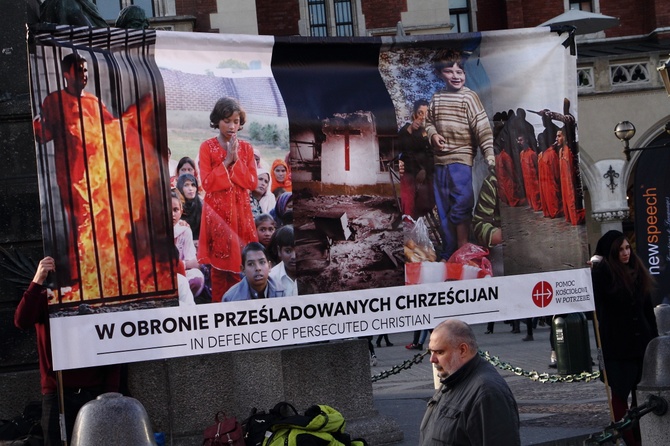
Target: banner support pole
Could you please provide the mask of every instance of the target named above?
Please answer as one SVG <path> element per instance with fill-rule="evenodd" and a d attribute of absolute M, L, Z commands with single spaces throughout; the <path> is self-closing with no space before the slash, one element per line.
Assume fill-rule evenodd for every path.
<path fill-rule="evenodd" d="M 598 354 L 598 360 L 600 369 L 603 376 L 610 415 L 610 419 L 612 423 L 616 422 L 613 409 L 611 393 L 607 377 L 606 368 L 604 363 L 604 359 L 602 355 L 602 349 L 600 336 L 599 329 L 599 325 L 596 311 L 594 311 L 593 316 L 594 328 L 596 341 Z M 621 444 L 618 438 L 616 441 L 617 445 Z"/>
<path fill-rule="evenodd" d="M 57 388 L 59 404 L 59 423 L 61 442 L 63 446 L 67 446 L 68 444 L 65 415 L 64 388 L 63 384 L 62 371 L 60 370 L 56 372 L 57 376 Z"/>

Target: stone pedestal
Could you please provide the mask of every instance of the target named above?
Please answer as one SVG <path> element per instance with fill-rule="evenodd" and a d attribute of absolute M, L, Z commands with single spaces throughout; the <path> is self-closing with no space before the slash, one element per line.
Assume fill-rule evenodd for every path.
<path fill-rule="evenodd" d="M 404 437 L 395 421 L 378 414 L 374 408 L 367 341 L 358 339 L 296 346 L 197 356 L 139 363 L 129 364 L 129 387 L 131 396 L 139 400 L 147 410 L 154 430 L 165 432 L 173 446 L 200 444 L 205 427 L 214 423 L 214 415 L 218 410 L 237 417 L 240 422 L 250 414 L 251 409 L 268 410 L 280 401 L 291 402 L 300 413 L 313 404 L 327 404 L 340 411 L 347 421 L 347 431 L 353 437 L 364 437 L 371 446 L 400 441 Z"/>

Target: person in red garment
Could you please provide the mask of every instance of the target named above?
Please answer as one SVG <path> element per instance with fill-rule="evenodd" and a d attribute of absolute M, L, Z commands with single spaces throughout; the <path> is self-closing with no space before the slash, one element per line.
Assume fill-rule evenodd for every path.
<path fill-rule="evenodd" d="M 571 150 L 566 142 L 563 130 L 558 130 L 556 139 L 557 144 L 560 148 L 559 151 L 561 190 L 565 220 L 573 225 L 581 224 L 584 220 L 584 209 L 576 209 L 575 176 L 574 158 Z"/>
<path fill-rule="evenodd" d="M 255 190 L 258 182 L 255 158 L 252 145 L 237 138 L 237 133 L 245 123 L 246 115 L 236 100 L 228 96 L 218 100 L 210 115 L 211 127 L 219 130 L 219 135 L 202 142 L 199 153 L 199 167 L 205 196 L 198 249 L 198 261 L 202 264 L 211 264 L 212 302 L 221 302 L 223 296 L 226 291 L 241 280 L 240 268 L 242 264 L 241 249 L 250 242 L 258 240 L 249 198 L 250 191 Z"/>
<path fill-rule="evenodd" d="M 29 331 L 33 326 L 36 330 L 37 348 L 41 382 L 42 402 L 42 418 L 41 422 L 45 445 L 50 446 L 62 445 L 59 424 L 59 408 L 57 390 L 57 376 L 53 369 L 48 307 L 48 291 L 43 285 L 49 273 L 55 270 L 55 260 L 51 257 L 45 257 L 39 263 L 34 277 L 15 310 L 14 323 L 17 328 Z M 120 365 L 68 370 L 62 371 L 63 385 L 63 395 L 65 406 L 65 424 L 67 431 L 67 439 L 71 437 L 77 413 L 85 403 L 96 398 L 99 394 L 107 392 L 118 392 L 120 387 Z"/>
<path fill-rule="evenodd" d="M 540 197 L 544 217 L 551 218 L 556 218 L 562 214 L 561 188 L 560 179 L 560 170 L 558 154 L 554 143 L 538 156 L 538 162 Z"/>
<path fill-rule="evenodd" d="M 60 199 L 66 214 L 67 242 L 63 243 L 67 252 L 69 271 L 60 271 L 58 286 L 73 288 L 69 300 L 92 299 L 139 293 L 140 287 L 139 278 L 151 276 L 156 267 L 144 251 L 133 252 L 133 225 L 142 219 L 146 192 L 141 157 L 150 154 L 148 149 L 141 153 L 140 146 L 154 147 L 151 118 L 153 111 L 151 96 L 147 95 L 129 107 L 120 118 L 116 118 L 95 95 L 84 90 L 88 82 L 88 67 L 86 58 L 76 52 L 62 58 L 61 65 L 64 81 L 64 88 L 49 94 L 43 102 L 40 113 L 32 121 L 37 142 L 44 145 L 52 142 Z M 139 279 L 136 268 L 138 262 Z"/>
<path fill-rule="evenodd" d="M 517 141 L 520 150 L 521 162 L 527 201 L 530 207 L 535 211 L 542 211 L 540 194 L 538 170 L 538 159 L 537 155 L 530 145 L 526 141 L 524 136 L 518 136 Z"/>
<path fill-rule="evenodd" d="M 433 151 L 425 130 L 425 121 L 427 116 L 429 103 L 425 100 L 416 100 L 413 105 L 413 111 L 411 117 L 411 122 L 407 122 L 398 132 L 398 145 L 401 151 L 400 160 L 403 164 L 404 171 L 400 181 L 401 187 L 401 201 L 403 214 L 408 215 L 416 219 L 432 211 L 435 205 L 433 186 L 433 178 L 434 162 Z"/>
<path fill-rule="evenodd" d="M 495 171 L 498 182 L 498 195 L 503 202 L 511 207 L 516 207 L 523 204 L 521 198 L 518 197 L 518 185 L 516 184 L 514 166 L 512 158 L 503 147 L 496 156 Z"/>
<path fill-rule="evenodd" d="M 270 170 L 272 189 L 272 193 L 276 195 L 277 199 L 279 194 L 276 190 L 281 189 L 285 192 L 292 192 L 292 182 L 290 176 L 290 168 L 285 160 L 275 159 Z"/>

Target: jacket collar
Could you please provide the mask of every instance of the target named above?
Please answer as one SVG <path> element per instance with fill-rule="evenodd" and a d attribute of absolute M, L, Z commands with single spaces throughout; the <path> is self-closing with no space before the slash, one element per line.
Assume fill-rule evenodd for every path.
<path fill-rule="evenodd" d="M 457 371 L 445 378 L 441 380 L 443 387 L 442 391 L 445 392 L 451 389 L 456 387 L 469 376 L 472 372 L 477 366 L 481 358 L 476 353 L 476 355 L 460 367 Z"/>

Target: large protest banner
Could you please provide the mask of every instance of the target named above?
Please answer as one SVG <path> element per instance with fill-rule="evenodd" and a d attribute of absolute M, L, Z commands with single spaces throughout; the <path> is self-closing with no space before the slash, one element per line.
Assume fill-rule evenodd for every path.
<path fill-rule="evenodd" d="M 48 32 L 36 32 L 31 40 L 31 72 L 45 233 L 45 251 L 58 259 L 51 323 L 55 369 L 62 369 L 301 343 L 431 327 L 445 317 L 459 317 L 471 323 L 593 310 L 592 291 L 586 256 L 576 131 L 576 63 L 564 36 L 545 28 L 486 33 L 399 38 L 310 39 L 60 27 Z M 295 226 L 298 296 L 176 307 L 175 259 L 169 213 L 168 143 L 174 156 L 197 158 L 199 145 L 219 131 L 210 128 L 209 115 L 217 99 L 227 96 L 237 99 L 248 115 L 240 139 L 250 141 L 265 163 L 290 157 L 293 211 L 280 216 Z M 472 189 L 457 219 L 438 197 L 448 149 L 435 151 L 436 168 L 427 179 L 412 169 L 398 131 L 414 120 L 416 103 L 437 104 L 446 82 L 436 75 L 434 64 L 451 56 L 465 73 L 458 88 L 475 108 L 454 112 L 468 133 L 448 135 L 447 141 L 468 140 L 471 147 L 463 159 Z M 72 66 L 86 67 L 86 77 L 71 70 Z M 430 132 L 430 123 L 423 121 L 420 127 Z M 414 210 L 405 206 L 414 199 Z"/>

